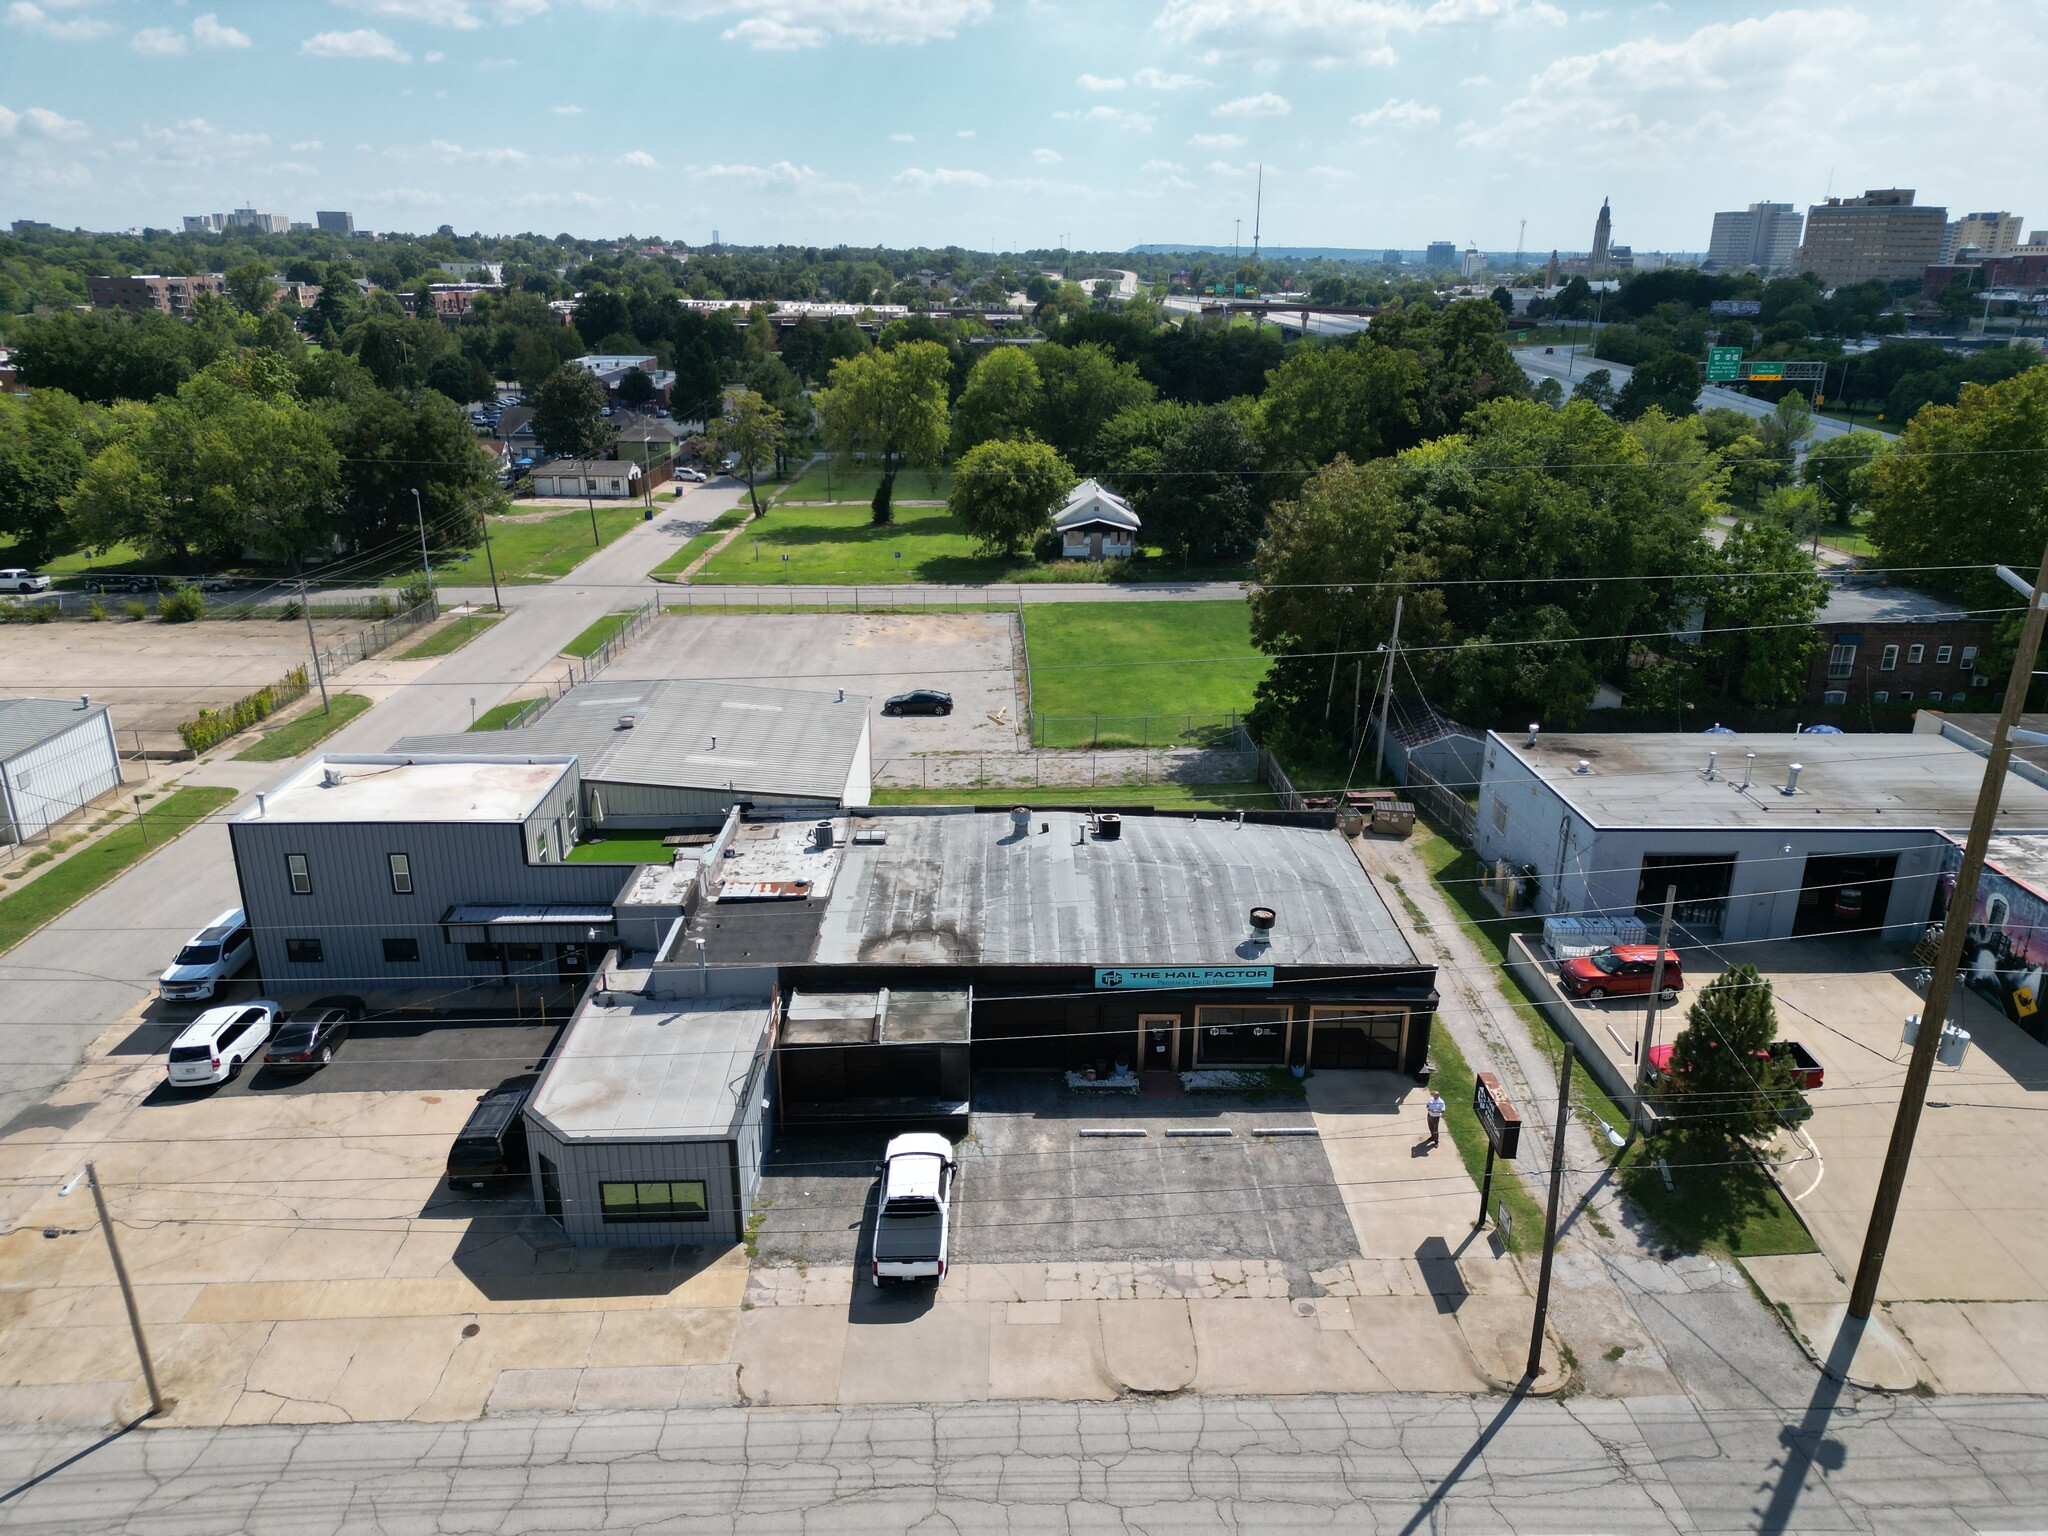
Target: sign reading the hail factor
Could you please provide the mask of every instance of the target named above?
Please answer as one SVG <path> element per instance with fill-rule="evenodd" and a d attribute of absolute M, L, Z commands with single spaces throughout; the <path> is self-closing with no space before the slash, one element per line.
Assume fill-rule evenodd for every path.
<path fill-rule="evenodd" d="M 1096 968 L 1095 985 L 1098 990 L 1147 990 L 1215 987 L 1268 987 L 1274 983 L 1273 966 L 1245 966 L 1241 967 L 1136 967 Z"/>

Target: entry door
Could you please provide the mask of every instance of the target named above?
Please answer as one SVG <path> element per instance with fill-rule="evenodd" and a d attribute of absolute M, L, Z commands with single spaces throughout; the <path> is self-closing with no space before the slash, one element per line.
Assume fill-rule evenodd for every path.
<path fill-rule="evenodd" d="M 578 944 L 559 944 L 557 948 L 557 968 L 559 981 L 570 984 L 580 984 L 588 972 L 588 958 L 585 946 Z"/>
<path fill-rule="evenodd" d="M 1177 1070 L 1180 1017 L 1176 1014 L 1141 1014 L 1139 1018 L 1142 1041 L 1141 1071 Z"/>

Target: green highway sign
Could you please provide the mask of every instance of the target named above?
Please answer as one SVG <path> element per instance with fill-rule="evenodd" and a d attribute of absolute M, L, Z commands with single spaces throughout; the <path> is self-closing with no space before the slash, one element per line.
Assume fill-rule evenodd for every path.
<path fill-rule="evenodd" d="M 1708 351 L 1706 378 L 1708 382 L 1723 382 L 1736 380 L 1743 349 L 1732 347 L 1711 347 Z"/>

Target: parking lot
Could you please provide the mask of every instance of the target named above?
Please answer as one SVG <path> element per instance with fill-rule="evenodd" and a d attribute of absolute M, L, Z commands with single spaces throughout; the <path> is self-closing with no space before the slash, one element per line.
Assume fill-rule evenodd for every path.
<path fill-rule="evenodd" d="M 983 1072 L 974 1081 L 973 1133 L 959 1144 L 959 1177 L 952 1218 L 953 1252 L 958 1263 L 1021 1263 L 1212 1257 L 1276 1260 L 1303 1273 L 1358 1255 L 1356 1237 L 1327 1157 L 1316 1136 L 1255 1136 L 1252 1131 L 1314 1125 L 1303 1100 L 1202 1093 L 1174 1100 L 1115 1096 L 1106 1103 L 1067 1089 L 1057 1073 Z M 883 1134 L 790 1134 L 776 1147 L 763 1180 L 758 1241 L 760 1262 L 865 1266 Z M 1146 1131 L 1144 1137 L 1084 1138 L 1091 1127 Z"/>
<path fill-rule="evenodd" d="M 869 698 L 873 729 L 872 752 L 878 772 L 885 758 L 920 752 L 1005 752 L 1015 749 L 1019 702 L 1013 647 L 1013 619 L 996 613 L 722 615 L 703 612 L 664 617 L 605 672 L 608 681 L 668 678 L 707 679 L 819 689 L 841 688 Z M 925 686 L 951 693 L 955 710 L 948 717 L 887 717 L 880 710 L 888 696 Z"/>

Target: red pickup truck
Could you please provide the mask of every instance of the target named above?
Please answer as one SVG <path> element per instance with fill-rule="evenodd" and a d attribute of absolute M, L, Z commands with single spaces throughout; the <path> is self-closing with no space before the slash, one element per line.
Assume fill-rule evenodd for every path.
<path fill-rule="evenodd" d="M 1771 1058 L 1785 1060 L 1791 1066 L 1794 1086 L 1802 1092 L 1818 1090 L 1824 1082 L 1824 1068 L 1808 1049 L 1796 1041 L 1777 1041 L 1770 1046 L 1767 1055 Z M 1666 1043 L 1651 1048 L 1648 1061 L 1654 1075 L 1661 1077 L 1669 1073 L 1673 1045 Z"/>

